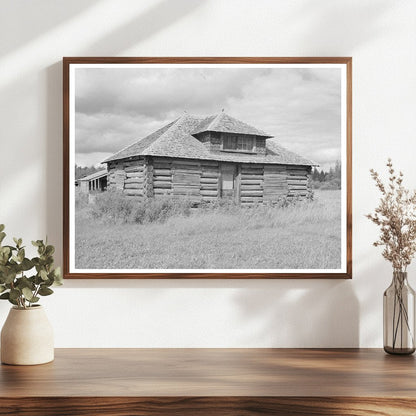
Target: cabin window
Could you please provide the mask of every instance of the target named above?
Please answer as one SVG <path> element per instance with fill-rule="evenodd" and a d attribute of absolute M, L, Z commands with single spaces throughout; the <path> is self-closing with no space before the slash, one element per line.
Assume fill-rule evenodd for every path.
<path fill-rule="evenodd" d="M 253 152 L 254 150 L 255 139 L 253 137 L 241 136 L 235 136 L 231 135 L 223 137 L 223 144 L 222 149 L 227 150 L 247 152 Z"/>

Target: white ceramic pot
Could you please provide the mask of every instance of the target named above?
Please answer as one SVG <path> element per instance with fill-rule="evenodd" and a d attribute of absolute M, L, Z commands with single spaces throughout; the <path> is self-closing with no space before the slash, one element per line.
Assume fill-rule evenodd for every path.
<path fill-rule="evenodd" d="M 1 362 L 6 364 L 17 365 L 32 365 L 41 364 L 53 361 L 54 357 L 54 344 L 53 329 L 42 306 L 37 305 L 26 309 L 11 308 L 1 332 Z"/>

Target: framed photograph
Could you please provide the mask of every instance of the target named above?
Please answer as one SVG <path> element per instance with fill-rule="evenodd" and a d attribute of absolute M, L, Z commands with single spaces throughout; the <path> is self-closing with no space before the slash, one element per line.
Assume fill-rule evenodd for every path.
<path fill-rule="evenodd" d="M 63 58 L 64 181 L 63 186 L 64 278 L 352 278 L 351 138 L 352 114 L 351 57 L 307 58 L 178 58 L 96 58 Z"/>

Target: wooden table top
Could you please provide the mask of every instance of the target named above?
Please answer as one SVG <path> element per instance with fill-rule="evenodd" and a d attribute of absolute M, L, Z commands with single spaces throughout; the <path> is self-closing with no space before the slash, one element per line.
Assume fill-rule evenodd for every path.
<path fill-rule="evenodd" d="M 414 356 L 391 356 L 378 349 L 57 349 L 54 362 L 38 366 L 16 366 L 0 365 L 0 398 L 25 397 L 50 397 L 125 396 L 134 397 L 211 396 L 332 397 L 393 397 L 416 398 L 416 362 Z"/>

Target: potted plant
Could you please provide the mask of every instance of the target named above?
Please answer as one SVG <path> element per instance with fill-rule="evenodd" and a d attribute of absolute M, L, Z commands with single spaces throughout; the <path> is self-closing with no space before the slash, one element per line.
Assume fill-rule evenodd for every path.
<path fill-rule="evenodd" d="M 47 296 L 53 293 L 51 286 L 63 284 L 59 266 L 55 269 L 53 256 L 55 248 L 42 240 L 32 241 L 33 246 L 37 247 L 38 256 L 28 259 L 21 239 L 14 238 L 14 245 L 2 245 L 6 235 L 4 231 L 5 226 L 0 223 L 0 299 L 8 300 L 13 306 L 10 311 L 1 332 L 1 361 L 6 364 L 23 365 L 41 364 L 52 361 L 54 357 L 53 331 L 42 306 L 37 304 L 41 296 Z"/>
<path fill-rule="evenodd" d="M 394 171 L 392 160 L 388 159 L 387 167 L 389 174 L 388 184 L 384 184 L 375 170 L 370 170 L 373 179 L 381 194 L 380 203 L 373 213 L 366 216 L 380 228 L 379 239 L 372 245 L 384 247 L 382 254 L 384 258 L 392 264 L 393 270 L 393 278 L 391 284 L 384 293 L 383 300 L 383 330 L 384 351 L 393 354 L 412 354 L 415 350 L 415 293 L 408 283 L 407 278 L 407 268 L 416 254 L 416 191 L 411 191 L 403 186 L 403 173 Z"/>

